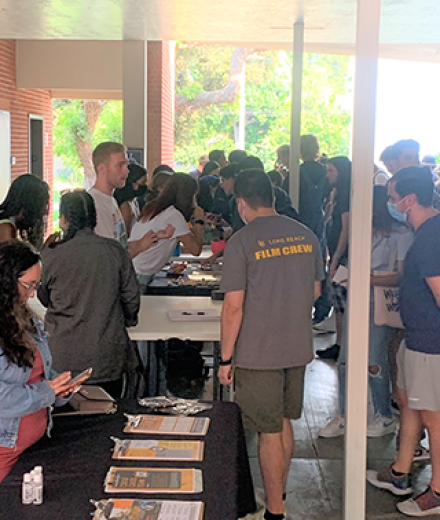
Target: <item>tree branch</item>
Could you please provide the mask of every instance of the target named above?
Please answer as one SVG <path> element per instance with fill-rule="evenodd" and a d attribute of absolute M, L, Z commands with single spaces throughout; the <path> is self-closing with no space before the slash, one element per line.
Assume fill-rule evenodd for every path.
<path fill-rule="evenodd" d="M 208 105 L 222 103 L 231 103 L 236 100 L 240 92 L 240 77 L 242 73 L 245 62 L 247 56 L 252 53 L 252 50 L 240 47 L 234 49 L 231 59 L 229 77 L 228 82 L 224 88 L 214 91 L 203 92 L 196 95 L 195 99 L 189 99 L 182 95 L 176 95 L 176 111 L 183 111 L 191 113 L 200 108 Z"/>

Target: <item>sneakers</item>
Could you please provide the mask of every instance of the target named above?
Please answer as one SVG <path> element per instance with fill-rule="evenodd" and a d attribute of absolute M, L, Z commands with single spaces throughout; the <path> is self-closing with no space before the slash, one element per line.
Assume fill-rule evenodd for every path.
<path fill-rule="evenodd" d="M 430 455 L 429 450 L 420 445 L 419 445 L 418 449 L 417 447 L 414 453 L 414 457 L 413 461 L 416 462 L 430 461 Z"/>
<path fill-rule="evenodd" d="M 338 414 L 331 422 L 324 427 L 320 429 L 318 433 L 319 437 L 327 438 L 331 438 L 341 436 L 345 434 L 345 418 Z"/>
<path fill-rule="evenodd" d="M 317 350 L 316 355 L 321 359 L 326 360 L 337 361 L 341 349 L 340 345 L 336 344 L 335 344 L 330 347 L 326 349 L 322 350 Z"/>
<path fill-rule="evenodd" d="M 395 476 L 392 471 L 392 465 L 389 468 L 380 472 L 371 470 L 367 470 L 367 474 L 366 477 L 368 482 L 379 489 L 384 489 L 389 491 L 395 495 L 400 496 L 410 495 L 413 491 L 410 482 L 410 475 L 406 474 L 401 476 Z"/>
<path fill-rule="evenodd" d="M 416 497 L 397 504 L 397 509 L 402 513 L 408 516 L 415 517 L 425 517 L 433 515 L 440 514 L 440 499 L 433 493 L 432 489 L 430 486 L 421 494 Z"/>
<path fill-rule="evenodd" d="M 377 414 L 374 418 L 372 423 L 368 424 L 367 429 L 367 437 L 378 438 L 395 432 L 396 428 L 396 421 L 394 418 L 390 418 Z"/>

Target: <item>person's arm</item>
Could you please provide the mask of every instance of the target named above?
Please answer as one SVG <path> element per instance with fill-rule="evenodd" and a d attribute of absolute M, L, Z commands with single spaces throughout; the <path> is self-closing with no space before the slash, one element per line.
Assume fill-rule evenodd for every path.
<path fill-rule="evenodd" d="M 125 326 L 128 327 L 135 326 L 138 322 L 138 314 L 140 307 L 140 290 L 132 262 L 126 255 L 126 251 L 121 251 L 120 284 L 119 282 L 120 292 L 120 299 L 124 315 Z"/>
<path fill-rule="evenodd" d="M 436 276 L 434 277 L 430 277 L 426 278 L 426 281 L 434 296 L 438 307 L 440 308 L 440 276 Z"/>
<path fill-rule="evenodd" d="M 239 333 L 243 317 L 243 306 L 245 294 L 245 290 L 239 290 L 226 293 L 222 311 L 221 326 L 221 359 L 224 361 L 229 360 L 233 355 L 237 338 Z M 227 385 L 231 384 L 233 380 L 232 365 L 219 366 L 219 377 L 221 384 Z"/>
<path fill-rule="evenodd" d="M 403 261 L 397 261 L 397 271 L 393 273 L 390 273 L 382 275 L 371 275 L 370 282 L 371 286 L 376 286 L 391 287 L 399 285 L 399 283 L 403 273 Z"/>
<path fill-rule="evenodd" d="M 13 239 L 16 237 L 16 231 L 13 225 L 9 223 L 3 223 L 1 224 L 0 225 L 0 243 L 6 241 Z"/>
<path fill-rule="evenodd" d="M 330 267 L 330 277 L 332 278 L 335 274 L 337 270 L 340 260 L 344 254 L 346 250 L 348 245 L 349 229 L 349 212 L 346 212 L 341 215 L 342 227 L 338 242 L 337 248 L 333 257 Z"/>
<path fill-rule="evenodd" d="M 322 281 L 315 281 L 314 292 L 314 297 L 315 301 L 321 296 L 322 290 Z"/>
<path fill-rule="evenodd" d="M 158 239 L 157 235 L 154 231 L 150 230 L 140 239 L 131 241 L 128 242 L 128 252 L 131 259 L 135 258 L 139 254 L 145 251 L 157 243 Z"/>
<path fill-rule="evenodd" d="M 224 252 L 224 249 L 226 248 L 224 248 L 222 249 L 216 253 L 213 254 L 209 257 L 201 260 L 201 265 L 205 267 L 212 267 L 212 266 L 218 258 L 222 257 Z"/>
<path fill-rule="evenodd" d="M 203 240 L 203 236 L 204 224 L 196 221 L 204 220 L 204 213 L 203 209 L 197 206 L 194 211 L 194 217 L 196 222 L 189 232 L 188 234 L 180 236 L 179 239 L 185 247 L 191 254 L 195 256 L 199 256 L 202 252 Z"/>
<path fill-rule="evenodd" d="M 123 218 L 127 235 L 128 238 L 130 235 L 132 222 L 134 217 L 132 209 L 129 202 L 125 201 L 120 205 L 119 209 Z"/>

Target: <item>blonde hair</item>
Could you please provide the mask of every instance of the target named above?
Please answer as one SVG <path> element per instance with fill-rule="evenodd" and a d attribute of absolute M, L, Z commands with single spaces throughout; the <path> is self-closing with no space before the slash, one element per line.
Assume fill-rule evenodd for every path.
<path fill-rule="evenodd" d="M 109 161 L 111 154 L 118 153 L 125 153 L 126 149 L 125 145 L 115 142 L 103 142 L 98 145 L 94 150 L 92 156 L 92 160 L 95 171 L 97 171 L 98 166 L 105 163 Z"/>

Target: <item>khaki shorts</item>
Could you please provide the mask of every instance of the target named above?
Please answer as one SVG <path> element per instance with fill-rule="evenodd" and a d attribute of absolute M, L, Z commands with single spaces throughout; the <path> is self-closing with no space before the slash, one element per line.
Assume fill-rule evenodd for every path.
<path fill-rule="evenodd" d="M 440 411 L 440 355 L 423 353 L 409 350 L 403 340 L 398 351 L 396 360 L 397 364 L 397 387 L 407 393 L 409 408 L 417 410 Z"/>
<path fill-rule="evenodd" d="M 280 433 L 283 428 L 283 418 L 292 419 L 297 419 L 301 417 L 303 401 L 305 366 L 274 370 L 260 370 L 235 368 L 235 399 L 242 409 L 245 424 L 252 426 L 257 432 L 266 433 Z"/>

